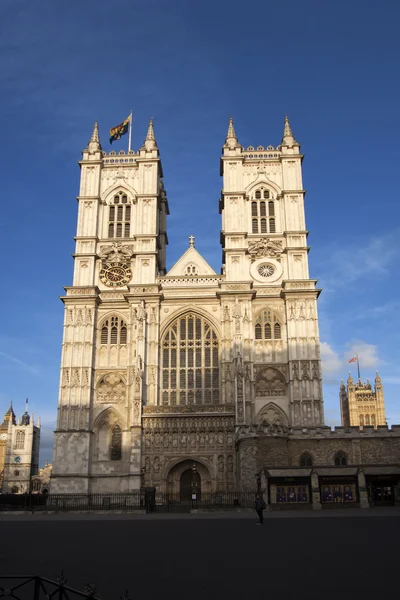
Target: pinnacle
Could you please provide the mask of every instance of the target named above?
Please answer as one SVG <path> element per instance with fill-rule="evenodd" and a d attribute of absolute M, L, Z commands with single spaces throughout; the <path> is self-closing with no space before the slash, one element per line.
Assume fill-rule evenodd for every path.
<path fill-rule="evenodd" d="M 157 150 L 157 144 L 155 138 L 153 124 L 153 120 L 154 119 L 150 118 L 147 134 L 143 145 L 141 149 L 150 152 L 153 150 Z"/>
<path fill-rule="evenodd" d="M 235 131 L 233 123 L 233 119 L 230 115 L 229 122 L 227 136 L 227 138 L 225 139 L 232 138 L 233 138 L 237 140 Z"/>
<path fill-rule="evenodd" d="M 288 145 L 293 146 L 291 145 L 296 144 L 298 145 L 296 141 L 292 132 L 289 120 L 288 115 L 285 116 L 284 127 L 284 132 L 282 140 L 282 144 L 284 145 Z"/>
<path fill-rule="evenodd" d="M 102 149 L 99 136 L 98 122 L 96 121 L 94 125 L 93 131 L 90 140 L 86 149 L 89 153 L 93 153 L 97 151 L 101 151 Z"/>
<path fill-rule="evenodd" d="M 153 120 L 154 119 L 150 118 L 148 130 L 146 137 L 146 140 L 151 140 L 155 141 L 154 131 L 153 126 Z"/>

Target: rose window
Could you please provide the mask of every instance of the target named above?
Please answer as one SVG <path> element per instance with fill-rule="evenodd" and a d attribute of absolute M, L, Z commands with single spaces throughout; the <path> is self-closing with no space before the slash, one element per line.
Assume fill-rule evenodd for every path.
<path fill-rule="evenodd" d="M 275 267 L 271 264 L 263 264 L 258 267 L 258 271 L 259 275 L 266 278 L 270 277 L 274 274 L 275 270 Z"/>

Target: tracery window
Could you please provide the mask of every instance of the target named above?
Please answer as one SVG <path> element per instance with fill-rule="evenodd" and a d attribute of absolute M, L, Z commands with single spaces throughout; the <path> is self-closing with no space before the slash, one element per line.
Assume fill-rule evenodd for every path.
<path fill-rule="evenodd" d="M 372 414 L 371 417 L 371 426 L 372 424 L 375 428 L 376 426 L 376 418 L 375 414 Z"/>
<path fill-rule="evenodd" d="M 105 321 L 101 329 L 101 344 L 108 345 L 123 345 L 127 344 L 127 328 L 125 323 L 120 317 L 116 316 L 112 316 Z"/>
<path fill-rule="evenodd" d="M 367 413 L 367 415 L 365 415 L 365 425 L 368 426 L 370 425 L 370 417 Z"/>
<path fill-rule="evenodd" d="M 259 313 L 256 318 L 255 329 L 255 339 L 273 340 L 281 339 L 281 325 L 278 319 L 274 313 L 271 310 L 267 309 Z"/>
<path fill-rule="evenodd" d="M 110 455 L 111 460 L 121 460 L 122 452 L 122 431 L 119 425 L 115 425 L 112 430 L 111 445 L 111 457 Z"/>
<path fill-rule="evenodd" d="M 128 201 L 127 195 L 122 192 L 120 192 L 114 196 L 113 203 L 109 208 L 108 229 L 108 238 L 115 238 L 130 237 L 131 208 L 131 205 Z"/>
<path fill-rule="evenodd" d="M 198 270 L 197 266 L 191 263 L 192 264 L 187 265 L 184 272 L 185 276 L 197 276 L 198 274 Z"/>
<path fill-rule="evenodd" d="M 305 467 L 309 467 L 313 466 L 313 459 L 311 455 L 308 453 L 306 452 L 302 454 L 300 458 L 300 466 Z"/>
<path fill-rule="evenodd" d="M 364 416 L 361 414 L 359 417 L 360 422 L 360 426 L 361 428 L 364 424 Z"/>
<path fill-rule="evenodd" d="M 340 451 L 335 454 L 334 461 L 335 466 L 346 466 L 348 463 L 347 455 L 344 452 Z"/>
<path fill-rule="evenodd" d="M 216 333 L 210 324 L 202 316 L 190 313 L 175 320 L 164 335 L 162 343 L 162 380 L 161 401 L 163 405 L 188 404 L 214 404 L 219 402 L 219 347 Z"/>
<path fill-rule="evenodd" d="M 24 449 L 25 441 L 25 432 L 23 431 L 18 431 L 16 432 L 15 445 L 15 449 Z"/>
<path fill-rule="evenodd" d="M 274 200 L 268 200 L 271 196 L 270 191 L 263 188 L 255 191 L 254 198 L 251 204 L 252 228 L 252 233 L 276 233 L 275 210 Z"/>

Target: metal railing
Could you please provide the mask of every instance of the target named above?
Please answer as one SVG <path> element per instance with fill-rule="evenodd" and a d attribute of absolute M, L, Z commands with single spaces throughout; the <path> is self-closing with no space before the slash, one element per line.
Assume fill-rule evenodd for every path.
<path fill-rule="evenodd" d="M 135 492 L 125 493 L 68 494 L 6 494 L 0 495 L 0 512 L 75 512 L 110 511 L 133 512 L 189 512 L 193 510 L 208 511 L 237 510 L 254 508 L 254 492 L 237 492 L 231 491 L 199 494 L 193 500 L 190 495 L 185 500 L 178 494 L 158 492 L 152 487 Z"/>
<path fill-rule="evenodd" d="M 16 576 L 0 577 L 0 597 L 5 598 L 11 598 L 15 600 L 75 600 L 83 598 L 87 600 L 100 600 L 96 594 L 96 587 L 93 583 L 86 584 L 83 592 L 72 588 L 65 585 L 67 581 L 62 571 L 55 581 L 39 576 Z M 127 589 L 120 600 L 129 600 Z"/>

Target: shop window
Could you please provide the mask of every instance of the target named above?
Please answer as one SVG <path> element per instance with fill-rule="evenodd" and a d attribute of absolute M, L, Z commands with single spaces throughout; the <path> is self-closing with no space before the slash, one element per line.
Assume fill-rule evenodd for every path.
<path fill-rule="evenodd" d="M 324 503 L 351 503 L 357 501 L 356 492 L 356 487 L 355 483 L 351 482 L 342 483 L 338 482 L 337 483 L 327 484 L 324 483 L 321 487 L 321 501 Z"/>
<path fill-rule="evenodd" d="M 276 485 L 276 503 L 280 504 L 285 503 L 289 503 L 293 504 L 298 503 L 306 503 L 310 502 L 309 495 L 309 489 L 308 485 L 295 485 Z M 275 487 L 271 485 L 271 492 L 273 487 Z"/>

